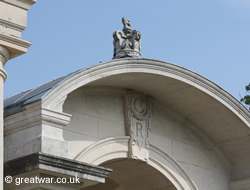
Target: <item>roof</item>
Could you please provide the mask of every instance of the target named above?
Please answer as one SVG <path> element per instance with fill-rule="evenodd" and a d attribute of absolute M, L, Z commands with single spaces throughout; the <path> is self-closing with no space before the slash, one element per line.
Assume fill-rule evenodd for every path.
<path fill-rule="evenodd" d="M 39 101 L 55 87 L 61 83 L 61 82 L 75 73 L 77 73 L 77 70 L 76 72 L 63 76 L 44 84 L 36 88 L 35 88 L 22 92 L 4 100 L 4 117 L 17 113 L 24 110 L 24 106 Z"/>

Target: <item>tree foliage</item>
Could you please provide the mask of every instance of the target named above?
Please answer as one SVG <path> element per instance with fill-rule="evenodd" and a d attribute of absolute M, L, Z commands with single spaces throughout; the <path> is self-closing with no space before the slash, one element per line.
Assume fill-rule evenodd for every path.
<path fill-rule="evenodd" d="M 246 95 L 242 98 L 241 99 L 240 101 L 244 103 L 248 108 L 250 111 L 250 83 L 245 87 L 246 91 Z"/>

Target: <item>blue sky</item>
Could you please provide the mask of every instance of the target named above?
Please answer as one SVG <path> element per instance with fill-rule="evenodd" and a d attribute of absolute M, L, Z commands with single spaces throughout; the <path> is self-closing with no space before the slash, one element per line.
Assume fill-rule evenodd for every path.
<path fill-rule="evenodd" d="M 131 21 L 133 29 L 140 31 L 142 35 L 141 41 L 142 57 L 156 59 L 168 62 L 184 67 L 197 73 L 216 83 L 239 100 L 245 93 L 244 88 L 250 81 L 250 0 L 191 0 L 187 1 L 175 0 L 128 0 L 124 1 L 110 0 L 62 0 L 58 1 L 52 0 L 38 0 L 28 12 L 28 26 L 22 34 L 22 38 L 33 43 L 26 54 L 11 60 L 6 64 L 5 69 L 8 74 L 4 89 L 4 98 L 9 97 L 20 92 L 36 87 L 54 79 L 80 69 L 111 60 L 113 55 L 113 40 L 112 35 L 114 31 L 123 29 L 121 18 L 124 17 Z"/>

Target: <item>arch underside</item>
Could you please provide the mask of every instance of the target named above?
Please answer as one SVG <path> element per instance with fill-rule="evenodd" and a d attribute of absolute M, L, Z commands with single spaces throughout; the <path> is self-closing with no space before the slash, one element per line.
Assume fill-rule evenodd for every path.
<path fill-rule="evenodd" d="M 75 158 L 76 160 L 102 166 L 113 169 L 113 171 L 106 184 L 101 184 L 95 187 L 89 187 L 85 190 L 97 190 L 112 186 L 113 189 L 118 189 L 122 190 L 131 189 L 150 189 L 183 190 L 196 190 L 197 188 L 189 176 L 185 172 L 177 162 L 166 153 L 161 150 L 154 145 L 150 145 L 149 153 L 150 157 L 148 162 L 144 162 L 139 160 L 128 158 L 129 146 L 128 148 L 129 140 L 128 136 L 123 137 L 116 137 L 104 139 L 93 144 L 78 154 Z"/>

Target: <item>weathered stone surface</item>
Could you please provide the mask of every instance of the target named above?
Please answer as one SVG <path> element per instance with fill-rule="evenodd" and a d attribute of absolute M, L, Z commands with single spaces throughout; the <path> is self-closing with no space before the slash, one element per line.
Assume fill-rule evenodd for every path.
<path fill-rule="evenodd" d="M 50 154 L 57 156 L 64 157 L 68 157 L 68 151 L 67 142 L 64 141 L 63 136 L 63 132 L 62 128 L 66 126 L 69 122 L 71 117 L 70 115 L 53 111 L 46 109 L 42 109 L 38 106 L 26 110 L 18 114 L 15 114 L 5 118 L 5 140 L 4 138 L 5 146 L 5 161 L 11 160 L 20 157 L 34 153 L 39 152 Z"/>
<path fill-rule="evenodd" d="M 11 175 L 9 176 L 14 176 L 35 170 L 44 170 L 48 172 L 71 176 L 76 176 L 80 178 L 101 182 L 105 182 L 105 177 L 108 177 L 112 170 L 110 169 L 81 162 L 52 155 L 41 153 L 37 153 L 29 155 L 23 157 L 12 160 L 5 163 L 5 168 L 4 175 L 6 176 Z"/>
<path fill-rule="evenodd" d="M 32 43 L 25 40 L 21 39 L 21 32 L 26 28 L 27 24 L 27 10 L 37 1 L 35 0 L 23 0 L 19 1 L 13 0 L 2 0 L 4 1 L 0 1 L 0 5 L 1 9 L 0 14 L 0 45 L 1 45 L 7 48 L 10 53 L 10 59 L 26 53 L 28 48 Z"/>

